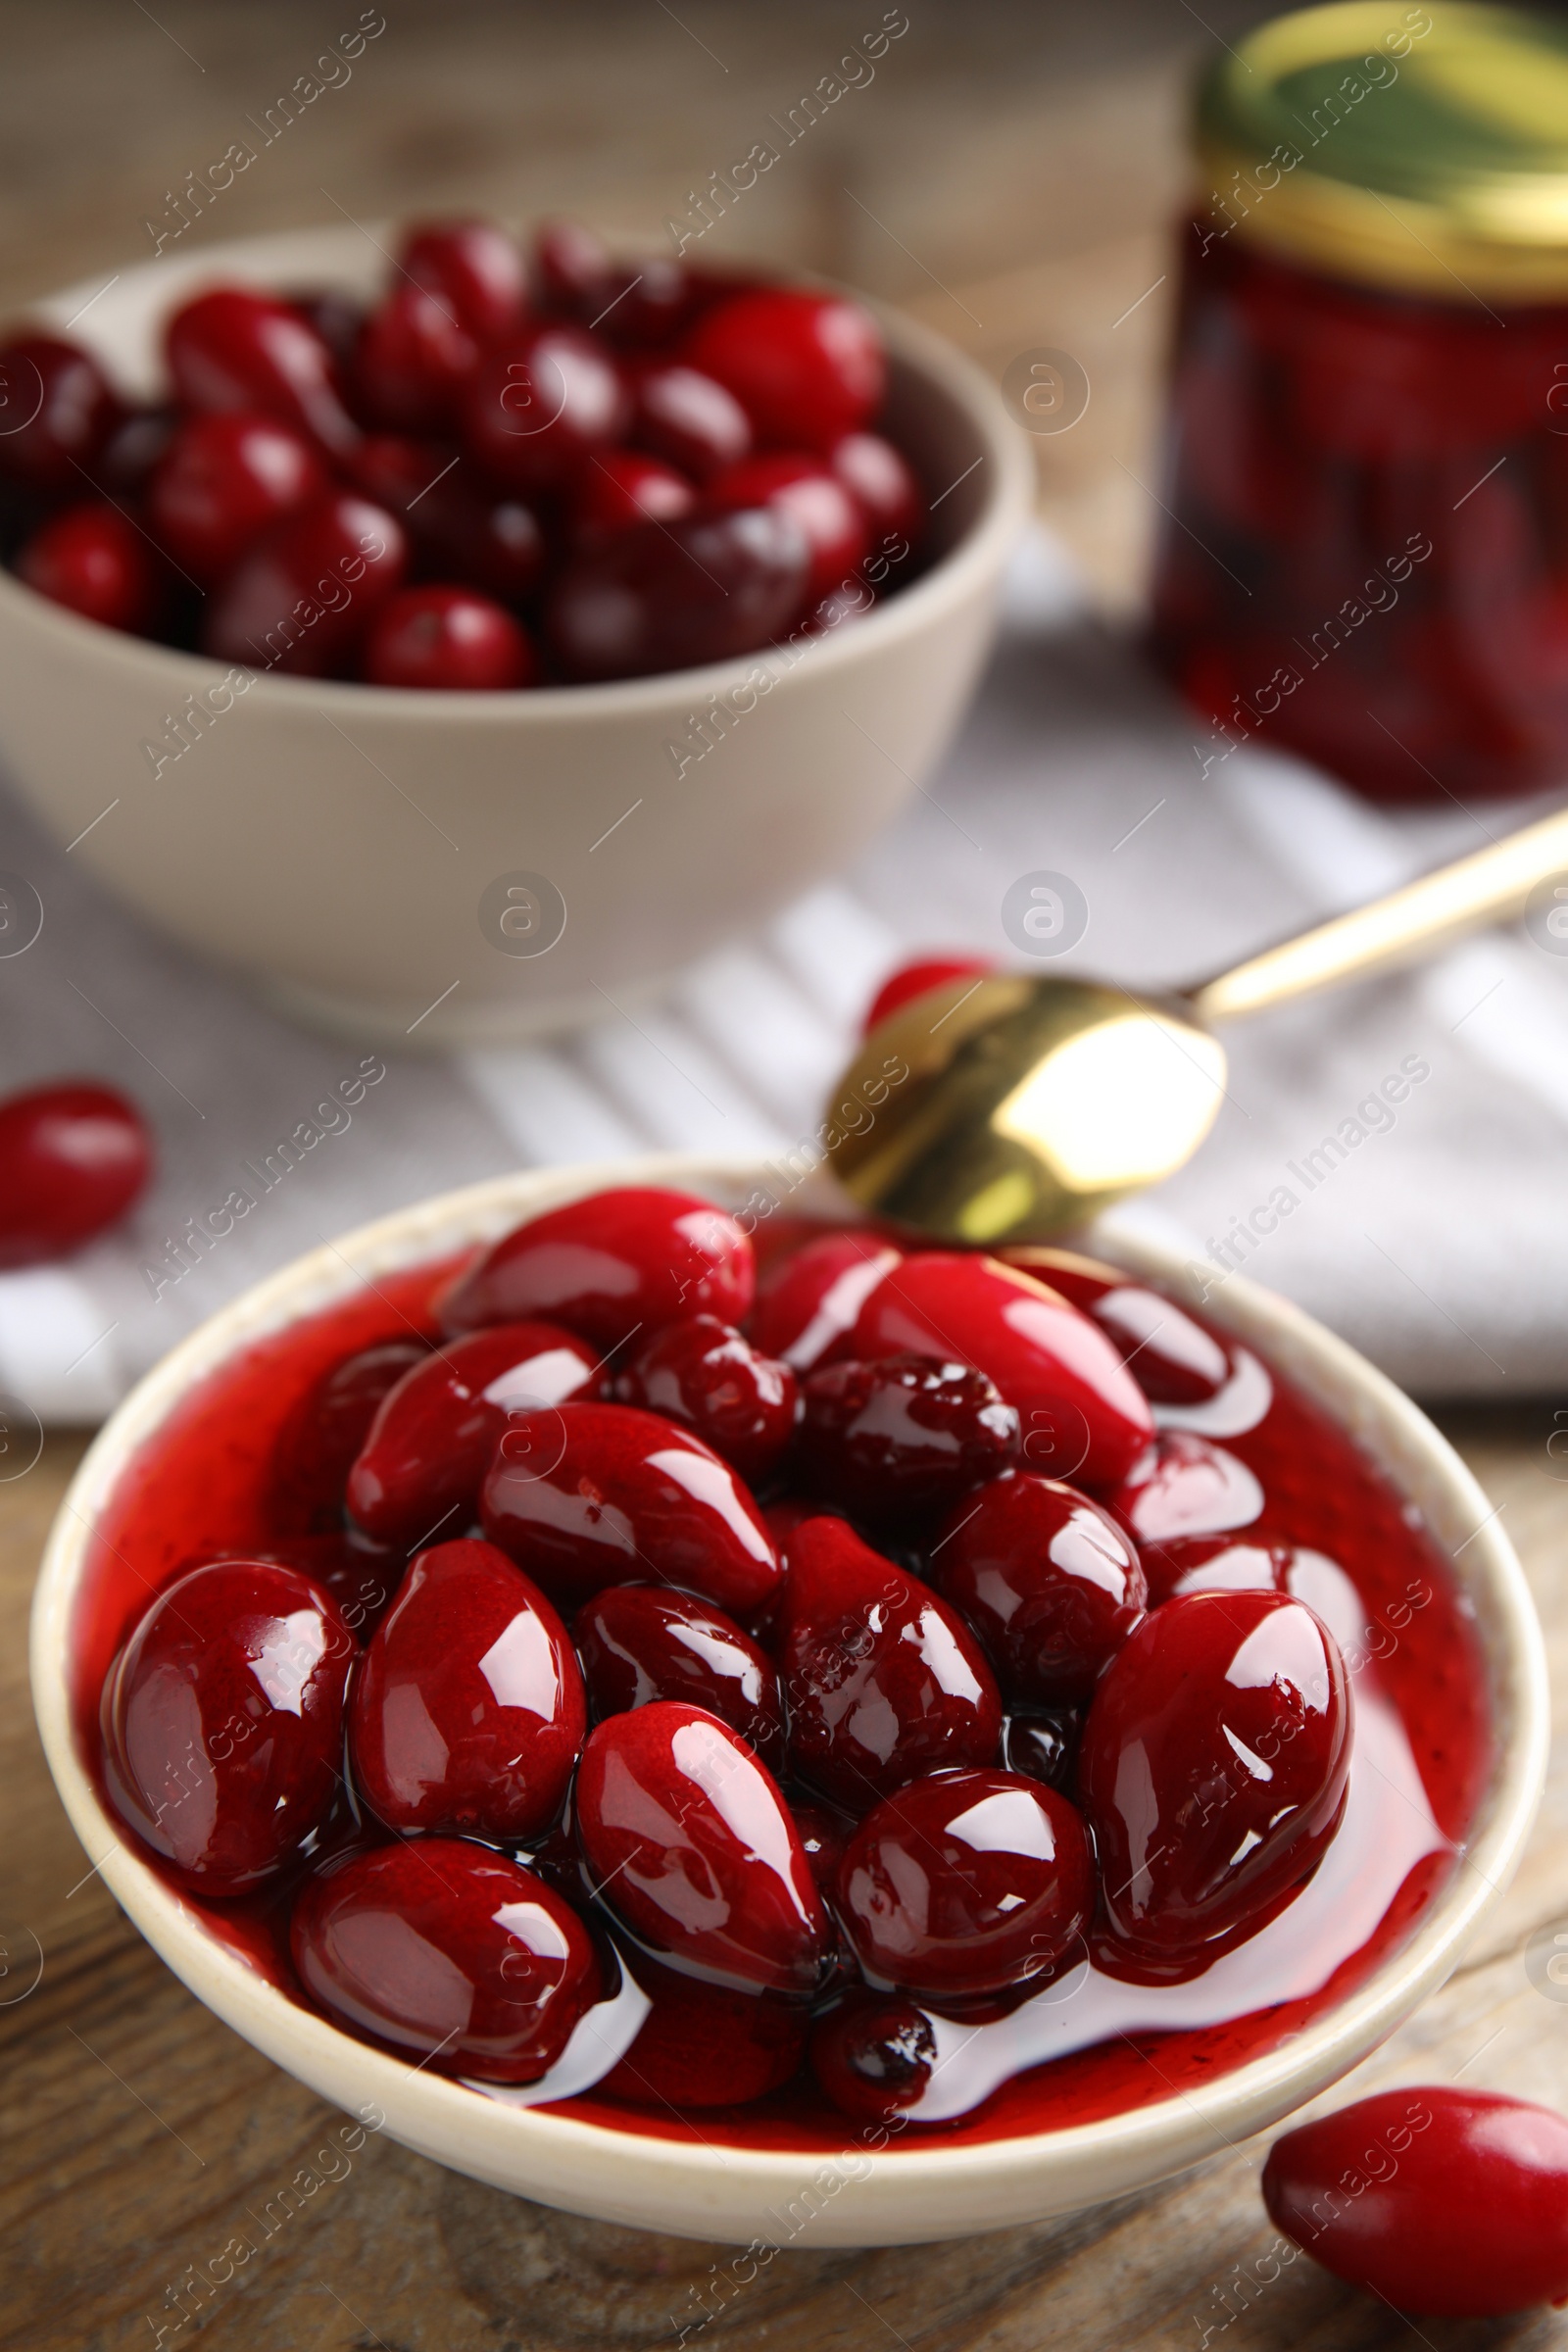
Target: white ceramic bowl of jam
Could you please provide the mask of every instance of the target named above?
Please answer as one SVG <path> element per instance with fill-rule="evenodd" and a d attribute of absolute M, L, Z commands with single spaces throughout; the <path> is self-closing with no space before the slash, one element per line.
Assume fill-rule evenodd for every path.
<path fill-rule="evenodd" d="M 186 948 L 240 974 L 283 1010 L 340 1033 L 430 1050 L 554 1031 L 596 1018 L 759 924 L 854 858 L 929 772 L 956 727 L 992 639 L 1000 575 L 1031 507 L 1028 455 L 992 383 L 957 350 L 895 312 L 877 311 L 891 360 L 886 427 L 912 464 L 931 511 L 929 562 L 908 587 L 824 638 L 664 674 L 527 691 L 436 693 L 259 672 L 238 692 L 225 663 L 89 623 L 0 571 L 0 742 L 16 782 L 47 827 L 120 898 Z M 338 225 L 174 253 L 32 307 L 47 332 L 72 331 L 129 394 L 156 397 L 162 320 L 208 287 L 379 289 L 388 271 L 382 245 Z M 497 926 L 514 903 L 530 920 Z"/>
<path fill-rule="evenodd" d="M 339 2107 L 373 2115 L 403 2143 L 474 2178 L 586 2216 L 707 2239 L 815 2246 L 916 2242 L 1008 2227 L 1139 2189 L 1274 2123 L 1351 2069 L 1446 1978 L 1517 1862 L 1544 1782 L 1548 1711 L 1541 1636 L 1519 1564 L 1480 1488 L 1431 1423 L 1378 1372 L 1290 1304 L 1241 1279 L 1223 1283 L 1205 1313 L 1230 1365 L 1216 1395 L 1152 1408 L 1157 1426 L 1205 1438 L 1241 1504 L 1230 1520 L 1240 1543 L 1250 1516 L 1296 1544 L 1291 1589 L 1336 1630 L 1354 1693 L 1354 1737 L 1344 1815 L 1312 1879 L 1249 1939 L 1182 1984 L 1134 1983 L 1075 1965 L 1003 2019 L 976 2027 L 934 2021 L 942 2060 L 901 2129 L 856 2125 L 804 2077 L 749 2106 L 679 2112 L 596 2091 L 608 2060 L 584 2064 L 581 2027 L 556 2070 L 518 2097 L 444 2076 L 344 2032 L 300 1994 L 271 1897 L 202 1901 L 180 1891 L 105 1802 L 98 1725 L 100 1686 L 129 1627 L 188 1560 L 259 1544 L 273 1444 L 291 1406 L 325 1368 L 369 1344 L 434 1328 L 431 1299 L 474 1252 L 528 1218 L 616 1185 L 675 1186 L 731 1210 L 774 1201 L 777 1172 L 748 1163 L 662 1157 L 507 1177 L 415 1206 L 302 1259 L 213 1317 L 140 1385 L 96 1439 L 56 1520 L 38 1586 L 30 1638 L 34 1698 L 48 1760 L 75 1832 L 124 1911 L 196 1995 L 258 2048 Z M 1181 1264 L 1159 1249 L 1124 1246 L 1109 1253 L 1139 1284 L 1182 1297 Z M 786 1197 L 775 1234 L 798 1213 L 841 1223 L 841 1205 L 808 1185 Z M 588 2013 L 618 2052 L 630 2029 L 608 2006 Z"/>

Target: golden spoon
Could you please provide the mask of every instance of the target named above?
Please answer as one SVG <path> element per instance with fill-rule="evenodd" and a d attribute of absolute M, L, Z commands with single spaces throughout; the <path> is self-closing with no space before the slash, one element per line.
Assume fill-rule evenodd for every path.
<path fill-rule="evenodd" d="M 1226 1054 L 1208 1028 L 1423 956 L 1472 929 L 1520 916 L 1536 885 L 1568 865 L 1568 811 L 1561 812 L 1178 994 L 1145 1000 L 1100 981 L 1003 973 L 950 981 L 903 1005 L 871 1030 L 831 1099 L 830 1163 L 841 1184 L 869 1211 L 927 1236 L 987 1247 L 1045 1239 L 1173 1174 L 1207 1136 L 1225 1088 Z M 1568 871 L 1563 871 L 1561 925 L 1568 945 Z"/>

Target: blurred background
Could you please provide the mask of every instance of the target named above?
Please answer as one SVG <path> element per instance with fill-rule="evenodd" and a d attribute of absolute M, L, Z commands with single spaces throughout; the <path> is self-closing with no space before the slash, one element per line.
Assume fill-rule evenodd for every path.
<path fill-rule="evenodd" d="M 1055 342 L 1078 356 L 1094 386 L 1083 426 L 1038 448 L 1043 510 L 1079 556 L 1104 605 L 1124 612 L 1137 598 L 1158 510 L 1124 466 L 1146 477 L 1156 429 L 1156 362 L 1169 326 L 1170 247 L 1173 217 L 1191 183 L 1184 103 L 1192 78 L 1223 43 L 1272 11 L 1216 0 L 1200 13 L 1179 0 L 1106 0 L 1090 10 L 1055 0 L 915 0 L 871 79 L 846 95 L 702 240 L 705 258 L 748 258 L 825 272 L 907 307 L 997 373 L 1023 348 Z M 564 213 L 633 242 L 662 242 L 710 177 L 739 160 L 833 65 L 846 43 L 883 21 L 876 0 L 857 14 L 815 1 L 783 9 L 588 0 L 385 0 L 386 32 L 184 233 L 179 246 L 333 220 L 338 205 L 364 220 L 450 209 L 522 218 Z M 7 69 L 0 108 L 0 265 L 8 306 L 153 253 L 146 220 L 161 220 L 183 176 L 221 155 L 311 64 L 323 40 L 356 24 L 359 7 L 206 5 L 67 0 L 44 11 L 11 0 L 0 11 Z"/>

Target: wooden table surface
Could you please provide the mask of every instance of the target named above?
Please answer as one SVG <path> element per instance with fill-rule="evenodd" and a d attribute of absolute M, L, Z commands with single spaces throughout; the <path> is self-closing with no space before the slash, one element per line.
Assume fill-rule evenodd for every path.
<path fill-rule="evenodd" d="M 676 2346 L 672 2322 L 721 2250 L 582 2223 L 484 2188 L 373 2136 L 351 2155 L 317 2156 L 340 2119 L 238 2039 L 189 1996 L 122 1918 L 69 1831 L 40 1755 L 25 1688 L 24 1620 L 39 1548 L 82 1441 L 62 1432 L 25 1475 L 0 1482 L 0 1596 L 14 1633 L 0 1651 L 0 1783 L 8 1803 L 0 1879 L 0 2244 L 5 2249 L 0 2352 L 203 2343 L 243 2352 Z M 1195 62 L 1261 11 L 1235 1 L 1105 0 L 1092 12 L 1055 0 L 907 0 L 909 28 L 710 243 L 836 272 L 908 305 L 1000 371 L 1021 350 L 1066 348 L 1088 369 L 1094 397 L 1080 426 L 1038 444 L 1043 510 L 1079 553 L 1110 616 L 1135 607 L 1152 525 L 1157 362 L 1169 302 L 1167 219 L 1182 186 L 1180 90 Z M 551 9 L 504 0 L 384 1 L 385 30 L 189 238 L 421 208 L 562 209 L 650 236 L 882 16 L 801 1 L 787 12 L 645 1 Z M 1072 2219 L 925 2249 L 778 2258 L 711 2331 L 732 2351 L 998 2352 L 1300 2347 L 1543 2345 L 1568 2339 L 1561 2314 L 1486 2324 L 1409 2323 L 1299 2262 L 1272 2280 L 1255 2141 L 1150 2194 Z M 8 302 L 142 258 L 166 190 L 216 156 L 359 12 L 142 0 L 0 0 L 0 270 Z M 1568 1777 L 1559 1751 L 1529 1858 L 1459 1974 L 1329 2102 L 1392 2082 L 1462 2081 L 1568 2103 L 1568 2009 L 1534 1988 L 1522 1953 L 1531 1932 L 1568 1918 Z M 1568 1483 L 1550 1452 L 1551 1400 L 1442 1417 L 1506 1519 L 1545 1623 L 1554 1686 L 1568 1678 Z M 308 2165 L 320 2182 L 227 2284 L 198 2294 L 190 2266 L 205 2266 Z"/>

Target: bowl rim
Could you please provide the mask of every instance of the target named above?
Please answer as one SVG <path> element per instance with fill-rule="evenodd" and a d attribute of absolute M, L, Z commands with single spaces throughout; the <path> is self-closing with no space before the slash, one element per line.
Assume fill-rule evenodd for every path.
<path fill-rule="evenodd" d="M 483 727 L 505 722 L 540 727 L 586 712 L 632 718 L 721 693 L 760 662 L 782 683 L 805 662 L 818 673 L 867 651 L 892 647 L 963 599 L 998 567 L 1033 510 L 1033 469 L 1027 441 L 987 373 L 956 344 L 875 296 L 798 270 L 785 283 L 846 295 L 870 310 L 884 330 L 891 360 L 952 400 L 984 447 L 970 473 L 989 461 L 990 470 L 979 509 L 959 537 L 917 579 L 858 621 L 808 641 L 794 637 L 722 661 L 638 678 L 453 694 L 251 669 L 247 700 L 260 688 L 284 709 L 344 696 L 343 711 L 406 721 L 416 715 Z M 0 567 L 0 617 L 28 618 L 90 657 L 91 646 L 150 683 L 180 684 L 183 694 L 247 666 L 155 643 L 55 606 L 8 568 Z M 247 267 L 247 256 L 287 247 L 346 253 L 359 232 L 320 222 L 203 245 L 177 258 L 182 296 L 208 277 Z M 24 305 L 17 317 L 61 333 L 58 318 L 102 287 L 87 279 Z M 143 283 L 149 308 L 167 296 L 170 267 L 152 259 L 120 273 L 128 290 Z M 280 262 L 266 272 L 269 277 L 290 274 Z"/>
<path fill-rule="evenodd" d="M 30 1621 L 32 1699 L 48 1764 L 73 1826 L 117 1901 L 174 1972 L 218 2015 L 300 2081 L 346 2107 L 379 2111 L 391 2135 L 455 2169 L 502 2187 L 603 2220 L 709 2239 L 774 2242 L 782 2217 L 813 2193 L 818 2201 L 783 2241 L 813 2246 L 927 2242 L 1071 2211 L 1170 2176 L 1272 2123 L 1339 2079 L 1387 2036 L 1447 1974 L 1516 1866 L 1544 1784 L 1548 1715 L 1544 1643 L 1523 1571 L 1482 1489 L 1440 1433 L 1393 1383 L 1295 1305 L 1242 1277 L 1227 1278 L 1207 1311 L 1328 1400 L 1336 1418 L 1400 1477 L 1426 1480 L 1439 1541 L 1468 1529 L 1451 1552 L 1464 1587 L 1479 1597 L 1496 1719 L 1496 1757 L 1477 1835 L 1413 1933 L 1348 1996 L 1287 2042 L 1203 2085 L 1090 2124 L 972 2144 L 867 2149 L 847 2125 L 843 2153 L 760 2150 L 614 2130 L 543 2109 L 514 2109 L 377 2051 L 293 2002 L 212 1936 L 195 1913 L 138 1857 L 129 1835 L 106 1815 L 75 1746 L 63 1657 L 93 1514 L 136 1447 L 203 1374 L 247 1343 L 352 1293 L 367 1277 L 492 1239 L 520 1218 L 612 1185 L 662 1183 L 738 1206 L 779 1173 L 749 1157 L 661 1152 L 623 1160 L 520 1171 L 431 1198 L 327 1243 L 250 1289 L 200 1326 L 145 1376 L 97 1435 L 61 1503 L 46 1545 Z M 1178 1290 L 1189 1261 L 1163 1244 L 1102 1232 L 1092 1243 L 1105 1257 Z M 857 1222 L 824 1179 L 812 1178 L 790 1205 Z"/>

